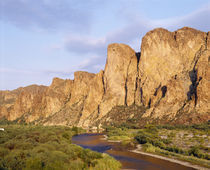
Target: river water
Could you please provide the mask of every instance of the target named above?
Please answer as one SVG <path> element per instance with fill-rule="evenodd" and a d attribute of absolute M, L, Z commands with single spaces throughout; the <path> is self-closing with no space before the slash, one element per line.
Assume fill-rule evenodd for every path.
<path fill-rule="evenodd" d="M 122 165 L 122 169 L 128 169 L 147 170 L 192 170 L 193 168 L 183 166 L 183 165 L 178 164 L 164 160 L 141 154 L 132 152 L 130 151 L 119 143 L 115 142 L 110 142 L 104 139 L 104 135 L 102 134 L 80 134 L 82 135 L 74 136 L 72 139 L 72 143 L 79 145 L 84 148 L 89 148 L 89 149 L 103 153 L 106 153 L 112 156 L 119 161 L 120 161 Z"/>

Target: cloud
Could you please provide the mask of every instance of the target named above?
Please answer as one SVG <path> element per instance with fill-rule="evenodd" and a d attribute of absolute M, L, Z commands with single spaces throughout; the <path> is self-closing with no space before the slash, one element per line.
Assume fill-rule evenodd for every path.
<path fill-rule="evenodd" d="M 36 83 L 34 84 L 50 85 L 51 80 L 52 82 L 53 77 L 59 77 L 64 79 L 69 78 L 73 79 L 74 77 L 74 72 L 77 70 L 71 69 L 73 70 L 68 69 L 70 70 L 39 70 L 25 69 L 5 68 L 0 68 L 0 90 L 11 90 L 21 86 L 26 86 Z"/>
<path fill-rule="evenodd" d="M 130 45 L 138 52 L 141 42 L 141 38 L 149 31 L 155 28 L 159 27 L 163 27 L 170 30 L 175 30 L 186 26 L 191 27 L 205 31 L 209 31 L 210 25 L 210 4 L 206 4 L 206 6 L 199 9 L 185 16 L 158 20 L 152 20 L 148 18 L 142 16 L 142 17 L 133 16 L 132 23 L 127 21 L 127 25 L 120 29 L 112 31 L 103 37 L 96 38 L 90 37 L 83 37 L 79 35 L 75 36 L 69 36 L 66 40 L 64 45 L 68 51 L 73 52 L 80 54 L 84 54 L 84 55 L 88 53 L 100 55 L 104 54 L 109 43 L 124 43 Z M 132 16 L 130 15 L 126 18 L 131 20 Z"/>
<path fill-rule="evenodd" d="M 77 68 L 77 70 L 84 70 L 84 71 L 88 70 L 90 72 L 96 73 L 100 70 L 104 70 L 106 58 L 106 55 L 104 54 L 99 55 L 101 56 L 92 56 L 88 58 L 87 58 L 80 63 Z"/>
<path fill-rule="evenodd" d="M 78 54 L 81 55 L 91 54 L 99 56 L 103 56 L 106 54 L 107 46 L 112 43 L 123 43 L 131 45 L 135 44 L 134 49 L 138 51 L 139 51 L 139 48 L 140 40 L 145 33 L 151 28 L 147 21 L 143 20 L 142 21 L 134 22 L 133 23 L 129 25 L 129 24 L 123 28 L 114 31 L 109 33 L 103 37 L 99 37 L 97 38 L 89 36 L 74 35 L 70 35 L 65 39 L 64 46 L 69 52 L 73 52 Z"/>
<path fill-rule="evenodd" d="M 73 72 L 80 70 L 87 71 L 95 73 L 104 68 L 106 57 L 107 46 L 111 43 L 124 43 L 130 45 L 134 50 L 138 51 L 140 50 L 141 38 L 149 31 L 157 27 L 163 27 L 172 31 L 180 28 L 186 26 L 192 27 L 204 31 L 209 31 L 210 25 L 210 4 L 207 4 L 201 8 L 187 15 L 183 16 L 161 19 L 151 19 L 141 14 L 141 10 L 137 11 L 138 6 L 132 11 L 134 5 L 141 0 L 133 0 L 132 3 L 125 0 L 120 0 L 117 4 L 113 0 L 113 6 L 110 8 L 110 0 L 104 2 L 95 0 L 61 0 L 63 1 L 55 0 L 0 0 L 0 20 L 17 26 L 25 29 L 30 28 L 45 30 L 55 30 L 62 33 L 63 36 L 65 36 L 65 40 L 61 43 L 56 44 L 51 47 L 54 50 L 65 50 L 78 57 L 74 61 L 78 60 L 78 65 L 72 66 L 68 69 L 48 70 L 24 70 L 0 68 L 0 75 L 4 74 L 4 77 L 10 77 L 12 74 L 23 77 L 16 81 L 20 83 L 26 78 L 32 81 L 33 77 L 37 77 L 37 82 L 40 82 L 40 77 L 43 77 L 43 83 L 55 76 L 66 78 L 73 78 Z M 115 27 L 112 31 L 98 37 L 90 34 L 94 32 L 94 18 L 95 20 L 98 13 L 98 17 L 106 23 L 105 12 L 109 12 L 109 15 L 117 15 L 112 17 L 107 16 L 108 19 L 116 19 L 116 23 L 123 23 L 121 29 L 119 25 Z M 99 13 L 95 12 L 103 8 L 104 3 L 107 3 L 105 9 L 100 13 L 104 13 L 103 18 Z"/>
<path fill-rule="evenodd" d="M 49 85 L 49 82 L 51 82 L 52 77 L 46 74 L 43 74 L 43 72 L 39 70 L 33 70 L 21 69 L 9 68 L 5 68 L 1 67 L 0 70 L 0 89 L 3 90 L 11 90 L 21 86 L 25 86 L 30 85 L 36 83 L 36 84 L 40 84 Z"/>
<path fill-rule="evenodd" d="M 185 25 L 195 28 L 199 29 L 203 31 L 210 31 L 210 4 L 209 4 L 203 8 L 196 11 L 186 16 L 181 19 L 180 18 L 179 25 Z"/>
<path fill-rule="evenodd" d="M 23 74 L 31 74 L 36 72 L 37 71 L 27 70 L 20 69 L 8 68 L 2 68 L 4 67 L 0 68 L 0 74 L 3 74 L 1 75 L 6 74 L 14 73 Z"/>
<path fill-rule="evenodd" d="M 86 56 L 86 58 L 80 62 L 80 64 L 76 67 L 77 69 L 75 70 L 87 70 L 91 72 L 97 73 L 99 70 L 104 69 L 105 63 L 106 62 L 107 46 L 112 43 L 122 43 L 127 44 L 134 48 L 134 50 L 139 51 L 140 49 L 140 40 L 143 36 L 149 29 L 150 26 L 148 25 L 146 21 L 141 21 L 143 22 L 136 22 L 130 25 L 128 25 L 123 28 L 114 31 L 109 33 L 103 37 L 99 37 L 97 38 L 89 36 L 74 35 L 70 35 L 65 39 L 64 44 L 64 48 L 70 52 L 76 53 L 76 55 L 82 55 Z"/>
<path fill-rule="evenodd" d="M 81 62 L 77 69 L 80 70 L 87 70 L 92 72 L 96 72 L 100 69 L 104 69 L 104 65 L 106 60 L 106 51 L 108 44 L 113 43 L 124 43 L 130 45 L 135 51 L 140 51 L 141 40 L 144 35 L 149 31 L 157 27 L 163 27 L 172 31 L 180 28 L 186 26 L 192 27 L 204 31 L 209 31 L 210 25 L 210 6 L 208 5 L 188 15 L 180 17 L 172 18 L 161 20 L 153 20 L 143 17 L 139 17 L 139 18 L 135 16 L 131 24 L 129 21 L 128 24 L 121 29 L 115 30 L 109 33 L 103 37 L 96 37 L 75 35 L 69 36 L 65 39 L 64 45 L 67 50 L 71 52 L 77 53 L 79 55 L 87 55 L 87 58 Z M 98 57 L 90 57 L 90 55 Z M 128 17 L 131 18 L 131 16 Z"/>
<path fill-rule="evenodd" d="M 104 48 L 106 44 L 106 40 L 103 38 L 94 38 L 89 36 L 73 35 L 69 35 L 68 38 L 66 38 L 64 43 L 65 47 L 68 51 L 73 52 L 79 54 L 85 54 L 89 53 L 96 54 L 102 54 L 104 51 L 105 53 Z"/>
<path fill-rule="evenodd" d="M 78 70 L 73 69 L 73 70 L 68 69 L 70 70 L 45 70 L 41 71 L 43 72 L 42 74 L 47 76 L 48 77 L 56 77 L 65 78 L 63 79 L 68 78 L 73 79 L 74 77 L 74 72 Z"/>
<path fill-rule="evenodd" d="M 124 28 L 117 30 L 107 35 L 106 40 L 107 40 L 107 44 L 115 42 L 120 43 L 124 43 L 129 45 L 137 51 L 139 51 L 139 46 L 141 42 L 140 42 L 142 37 L 146 34 L 146 32 L 150 30 L 153 27 L 149 24 L 150 22 L 150 20 L 149 19 L 145 19 L 139 18 L 138 20 L 134 20 L 132 23 L 128 23 Z"/>
<path fill-rule="evenodd" d="M 95 56 L 93 56 L 89 55 L 91 56 L 86 56 L 79 64 L 72 66 L 68 67 L 70 68 L 56 69 L 51 69 L 39 70 L 40 74 L 45 75 L 47 75 L 53 77 L 69 78 L 73 79 L 74 77 L 74 72 L 79 71 L 87 71 L 93 73 L 97 73 L 99 70 L 104 69 L 104 65 L 106 57 L 104 55 L 103 57 L 94 55 Z"/>
<path fill-rule="evenodd" d="M 9 22 L 23 28 L 34 28 L 51 30 L 64 29 L 70 29 L 83 31 L 87 30 L 90 26 L 91 18 L 91 10 L 82 10 L 81 5 L 84 9 L 88 4 L 85 2 L 80 0 L 76 1 L 72 0 L 64 0 L 60 1 L 56 0 L 0 0 L 0 6 L 1 12 L 0 19 L 6 22 Z"/>
<path fill-rule="evenodd" d="M 210 25 L 210 3 L 207 3 L 206 5 L 199 9 L 189 14 L 184 16 L 171 18 L 159 20 L 154 20 L 151 22 L 154 28 L 155 27 L 164 27 L 169 29 L 172 30 L 178 29 L 185 26 L 192 27 L 196 29 L 198 29 L 202 31 L 209 31 Z"/>

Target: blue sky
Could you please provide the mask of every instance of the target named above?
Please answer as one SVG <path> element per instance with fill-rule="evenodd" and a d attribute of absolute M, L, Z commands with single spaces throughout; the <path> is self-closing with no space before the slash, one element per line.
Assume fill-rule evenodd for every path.
<path fill-rule="evenodd" d="M 0 0 L 0 90 L 12 89 L 33 84 L 38 84 L 49 85 L 53 77 L 68 78 L 73 79 L 73 72 L 81 70 L 96 73 L 103 69 L 106 61 L 106 55 L 107 45 L 111 43 L 125 43 L 129 45 L 137 51 L 140 51 L 141 38 L 149 31 L 157 27 L 162 27 L 172 31 L 180 28 L 186 26 L 192 27 L 206 32 L 210 30 L 210 0 L 177 0 L 175 1 L 169 0 L 101 0 L 7 0 Z"/>

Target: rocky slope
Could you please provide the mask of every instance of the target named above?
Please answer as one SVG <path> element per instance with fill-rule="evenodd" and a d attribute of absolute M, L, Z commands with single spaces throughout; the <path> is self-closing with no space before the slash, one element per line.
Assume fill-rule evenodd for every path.
<path fill-rule="evenodd" d="M 143 37 L 141 45 L 141 53 L 136 53 L 132 48 L 127 45 L 121 44 L 109 44 L 107 52 L 107 59 L 105 69 L 96 74 L 84 72 L 75 72 L 74 80 L 63 80 L 58 78 L 54 78 L 52 84 L 48 87 L 35 85 L 11 91 L 0 91 L 0 118 L 5 118 L 9 120 L 14 120 L 38 123 L 49 125 L 55 125 L 53 124 L 88 127 L 99 125 L 103 123 L 120 123 L 135 119 L 134 123 L 141 125 L 148 122 L 167 123 L 198 123 L 210 120 L 210 97 L 209 93 L 210 85 L 210 34 L 186 27 L 173 32 L 169 32 L 168 30 L 160 28 L 150 31 Z"/>

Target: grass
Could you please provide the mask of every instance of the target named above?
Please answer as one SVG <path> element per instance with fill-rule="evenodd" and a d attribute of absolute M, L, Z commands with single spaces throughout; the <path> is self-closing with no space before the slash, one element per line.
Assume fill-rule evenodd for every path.
<path fill-rule="evenodd" d="M 180 160 L 190 162 L 194 164 L 196 164 L 209 168 L 210 166 L 210 164 L 208 160 L 198 158 L 193 156 L 194 155 L 188 156 L 184 155 L 175 153 L 176 152 L 172 152 L 162 149 L 161 149 L 158 147 L 156 147 L 149 143 L 147 143 L 142 145 L 143 149 L 143 151 L 151 153 L 154 153 L 162 156 L 166 156 L 170 158 L 174 158 Z"/>
<path fill-rule="evenodd" d="M 108 138 L 110 139 L 108 140 L 121 141 L 126 141 L 132 139 L 128 136 L 112 136 Z"/>
<path fill-rule="evenodd" d="M 38 169 L 48 170 L 67 169 L 79 170 L 80 169 L 120 169 L 121 164 L 117 161 L 111 157 L 105 154 L 94 152 L 88 149 L 84 149 L 78 146 L 71 143 L 71 139 L 73 135 L 77 134 L 82 132 L 82 129 L 74 127 L 73 128 L 57 126 L 53 126 L 47 127 L 47 126 L 21 125 L 2 125 L 0 126 L 6 130 L 4 131 L 0 131 L 0 169 Z"/>
<path fill-rule="evenodd" d="M 143 151 L 162 155 L 179 159 L 204 166 L 210 168 L 210 149 L 209 145 L 210 141 L 210 122 L 202 124 L 198 125 L 174 125 L 176 126 L 170 125 L 147 125 L 143 127 L 145 128 L 139 129 L 129 129 L 127 125 L 123 124 L 119 126 L 115 127 L 109 127 L 111 126 L 104 127 L 107 133 L 108 139 L 117 140 L 127 145 L 132 144 L 132 145 L 137 144 L 142 144 Z"/>

